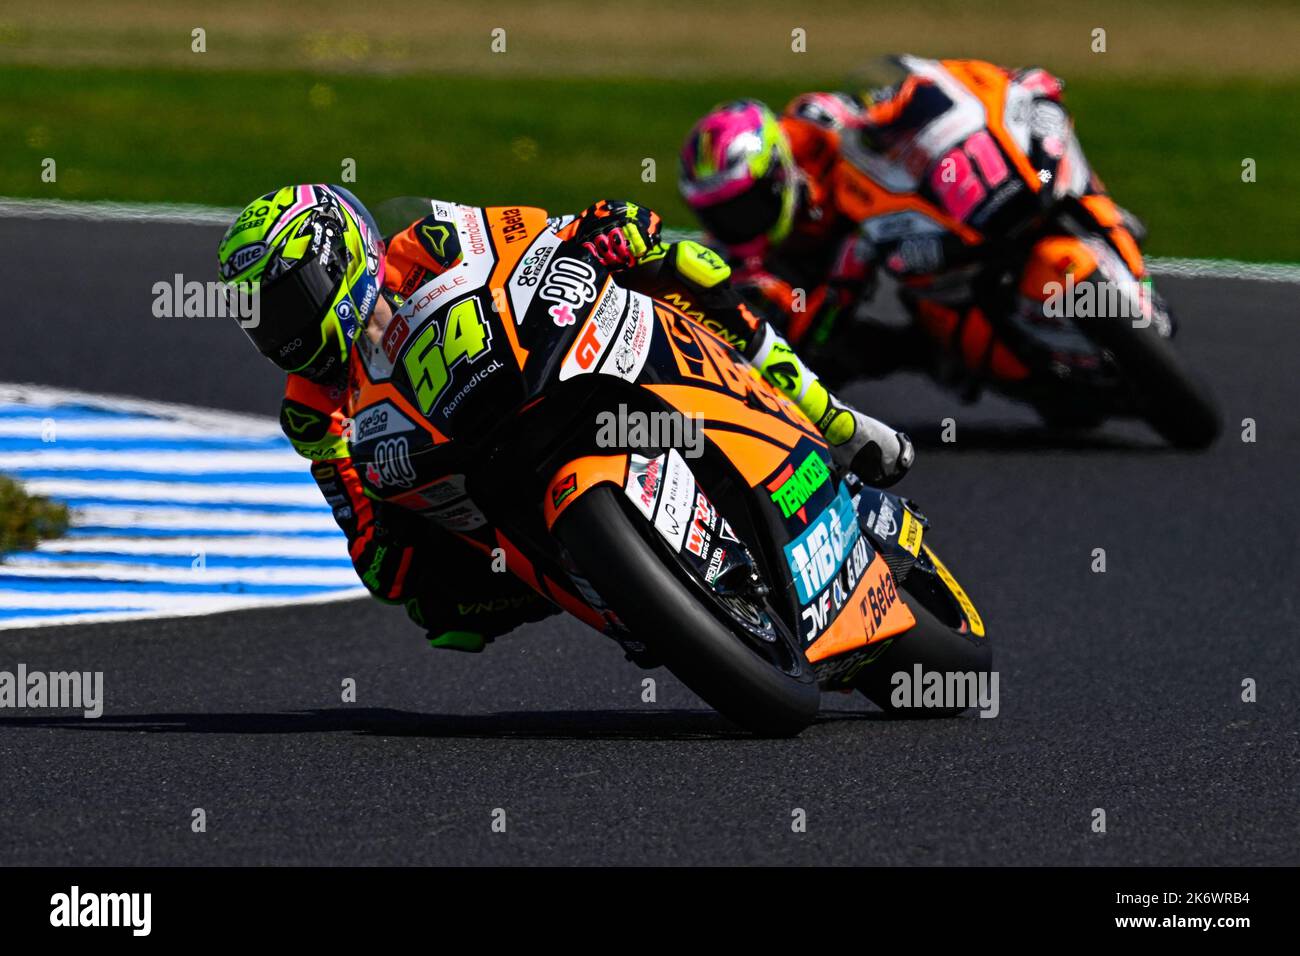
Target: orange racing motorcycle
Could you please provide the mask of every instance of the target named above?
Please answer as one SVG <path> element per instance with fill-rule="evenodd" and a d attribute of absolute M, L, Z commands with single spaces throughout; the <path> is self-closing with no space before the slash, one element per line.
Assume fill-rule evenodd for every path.
<path fill-rule="evenodd" d="M 983 622 L 969 598 L 930 547 L 927 519 L 912 502 L 836 474 L 828 448 L 812 423 L 721 339 L 679 309 L 622 285 L 577 242 L 563 239 L 540 208 L 475 208 L 424 199 L 423 211 L 458 231 L 465 261 L 408 296 L 378 343 L 359 336 L 351 364 L 352 457 L 370 495 L 435 521 L 486 555 L 504 555 L 510 572 L 576 618 L 616 640 L 642 666 L 664 665 L 719 712 L 757 734 L 794 735 L 816 718 L 821 690 L 857 688 L 880 707 L 891 710 L 891 675 L 899 671 L 988 672 L 992 657 Z M 597 427 L 598 416 L 616 408 L 627 414 L 690 416 L 705 438 L 689 450 L 667 445 L 611 448 Z"/>

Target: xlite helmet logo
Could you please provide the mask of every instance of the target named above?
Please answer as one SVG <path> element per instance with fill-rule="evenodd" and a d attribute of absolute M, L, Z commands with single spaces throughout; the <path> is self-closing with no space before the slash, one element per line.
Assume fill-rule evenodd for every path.
<path fill-rule="evenodd" d="M 542 298 L 554 302 L 567 304 L 575 308 L 579 308 L 593 301 L 597 295 L 595 270 L 586 263 L 569 257 L 559 257 L 553 261 L 552 266 L 539 293 Z"/>
<path fill-rule="evenodd" d="M 232 278 L 260 260 L 266 253 L 267 247 L 265 242 L 258 241 L 240 247 L 228 257 L 222 269 L 223 277 Z"/>

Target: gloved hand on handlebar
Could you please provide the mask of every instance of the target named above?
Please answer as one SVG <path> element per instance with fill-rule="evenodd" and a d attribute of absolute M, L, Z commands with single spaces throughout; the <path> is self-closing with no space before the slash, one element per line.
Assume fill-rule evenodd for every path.
<path fill-rule="evenodd" d="M 588 207 L 575 222 L 576 238 L 602 265 L 614 269 L 635 267 L 646 254 L 657 247 L 660 241 L 661 221 L 658 214 L 646 207 L 622 200 L 601 200 Z"/>

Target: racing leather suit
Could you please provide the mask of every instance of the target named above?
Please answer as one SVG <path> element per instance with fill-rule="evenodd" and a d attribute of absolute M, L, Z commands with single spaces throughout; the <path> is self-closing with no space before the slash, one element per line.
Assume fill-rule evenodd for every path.
<path fill-rule="evenodd" d="M 349 453 L 345 385 L 321 384 L 290 374 L 279 414 L 281 427 L 298 453 L 312 462 L 311 473 L 346 536 L 352 563 L 369 592 L 381 602 L 404 605 L 411 620 L 428 630 L 433 646 L 478 651 L 490 639 L 559 610 L 513 575 L 493 572 L 490 560 L 451 533 L 417 515 L 367 497 Z M 579 215 L 556 220 L 556 231 L 565 239 L 592 237 L 608 254 L 610 244 L 603 237 L 619 231 L 619 282 L 649 294 L 660 295 L 704 324 L 758 364 L 765 362 L 784 390 L 823 418 L 823 432 L 838 408 L 816 378 L 725 281 L 731 270 L 714 252 L 695 242 L 670 244 L 638 243 L 635 256 L 626 247 L 620 231 L 626 222 L 636 220 L 657 240 L 658 216 L 633 204 L 601 201 Z M 382 294 L 395 310 L 409 294 L 462 261 L 458 235 L 431 214 L 388 238 Z"/>

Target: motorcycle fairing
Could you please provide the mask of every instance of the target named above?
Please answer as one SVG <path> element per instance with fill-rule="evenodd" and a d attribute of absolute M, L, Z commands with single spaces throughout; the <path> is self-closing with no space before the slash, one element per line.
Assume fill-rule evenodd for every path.
<path fill-rule="evenodd" d="M 808 523 L 808 528 L 783 548 L 800 606 L 800 635 L 808 660 L 814 663 L 888 638 L 914 625 L 915 619 L 898 596 L 895 581 L 883 556 L 871 546 L 860 528 L 856 506 L 843 483 L 831 504 Z"/>
<path fill-rule="evenodd" d="M 492 527 L 490 516 L 480 516 L 466 483 L 457 481 L 498 428 L 544 402 L 561 404 L 625 388 L 630 402 L 702 417 L 702 433 L 762 501 L 774 492 L 763 485 L 808 465 L 808 455 L 818 455 L 829 471 L 829 449 L 810 421 L 721 339 L 673 307 L 620 287 L 584 264 L 581 250 L 550 233 L 541 209 L 446 207 L 442 220 L 455 224 L 464 262 L 413 292 L 377 346 L 362 338 L 350 402 L 354 415 L 370 424 L 357 432 L 352 454 L 370 494 L 426 514 L 484 551 L 506 550 L 509 570 L 546 597 L 597 629 L 618 632 L 618 621 L 559 559 L 541 553 L 527 535 Z M 705 493 L 697 475 L 677 450 L 663 448 L 603 454 L 595 450 L 593 434 L 572 433 L 576 453 L 552 473 L 539 504 L 547 531 L 574 502 L 600 484 L 616 485 L 707 585 L 753 557 Z M 857 530 L 844 492 L 831 482 L 815 487 L 798 514 L 784 515 L 769 501 L 777 549 L 830 511 L 855 535 L 847 547 L 817 568 L 817 586 L 800 595 L 789 568 L 769 568 L 805 622 L 803 641 L 810 660 L 819 661 L 883 640 L 911 626 L 914 620 L 897 596 L 884 559 Z M 644 477 L 656 469 L 659 475 L 646 513 Z M 393 431 L 397 419 L 414 423 L 415 429 Z M 398 412 L 381 422 L 380 405 Z"/>

